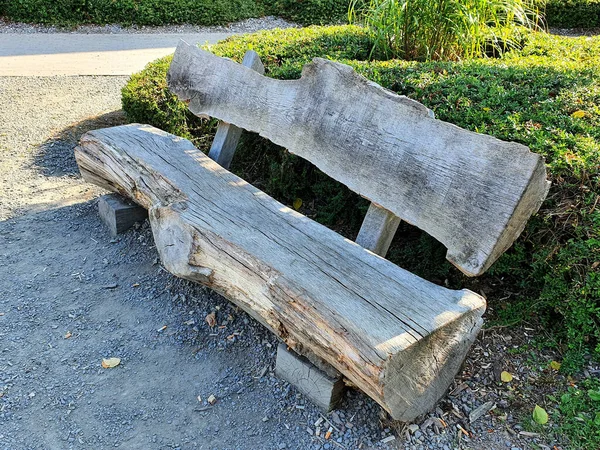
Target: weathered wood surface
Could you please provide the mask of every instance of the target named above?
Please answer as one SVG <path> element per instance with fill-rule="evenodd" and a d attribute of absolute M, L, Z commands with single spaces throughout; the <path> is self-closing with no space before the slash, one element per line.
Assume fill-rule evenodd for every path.
<path fill-rule="evenodd" d="M 345 388 L 345 384 L 341 376 L 331 377 L 317 367 L 304 357 L 296 354 L 293 350 L 288 350 L 286 345 L 280 343 L 277 350 L 276 367 L 275 371 L 277 376 L 282 378 L 295 386 L 298 390 L 304 394 L 315 404 L 324 411 L 328 412 L 335 408 L 342 398 Z"/>
<path fill-rule="evenodd" d="M 371 203 L 361 226 L 361 228 L 356 239 L 356 243 L 380 256 L 385 257 L 393 239 L 401 220 L 395 215 L 389 211 L 373 203 Z"/>
<path fill-rule="evenodd" d="M 148 216 L 147 211 L 138 205 L 116 194 L 103 195 L 99 200 L 98 205 L 99 214 L 102 220 L 108 226 L 111 235 L 116 236 L 130 229 L 135 223 L 144 221 Z"/>
<path fill-rule="evenodd" d="M 283 205 L 224 169 L 196 149 L 190 142 L 148 126 L 130 125 L 89 132 L 83 136 L 75 152 L 82 175 L 89 181 L 128 196 L 148 210 L 157 248 L 164 266 L 175 275 L 208 285 L 237 304 L 279 336 L 291 348 L 306 349 L 329 363 L 380 404 L 396 419 L 411 420 L 431 408 L 447 389 L 480 327 L 485 300 L 468 290 L 452 291 L 425 281 Z"/>
<path fill-rule="evenodd" d="M 168 74 L 169 87 L 181 100 L 188 101 L 190 110 L 196 114 L 207 114 L 258 134 L 312 162 L 323 171 L 358 193 L 429 233 L 448 248 L 447 258 L 467 275 L 480 275 L 510 246 L 523 229 L 529 217 L 538 209 L 548 190 L 543 158 L 522 145 L 471 132 L 430 117 L 427 108 L 417 102 L 390 92 L 358 75 L 349 66 L 318 58 L 304 67 L 301 79 L 289 81 L 270 79 L 228 60 L 180 42 Z"/>
<path fill-rule="evenodd" d="M 228 169 L 230 165 L 243 130 L 227 122 L 221 121 L 218 127 L 208 156 L 223 167 Z M 242 63 L 243 66 L 250 68 L 260 74 L 264 74 L 264 67 L 257 52 L 250 50 L 245 53 Z"/>

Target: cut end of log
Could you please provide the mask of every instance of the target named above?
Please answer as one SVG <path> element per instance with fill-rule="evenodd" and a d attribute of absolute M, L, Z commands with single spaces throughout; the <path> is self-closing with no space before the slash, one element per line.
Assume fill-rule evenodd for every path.
<path fill-rule="evenodd" d="M 390 401 L 384 407 L 395 420 L 410 421 L 427 411 L 431 410 L 444 395 L 460 368 L 483 323 L 482 316 L 486 308 L 485 299 L 465 289 L 463 299 L 459 302 L 471 309 L 439 327 L 432 333 L 403 352 L 390 359 L 385 371 L 384 397 Z"/>

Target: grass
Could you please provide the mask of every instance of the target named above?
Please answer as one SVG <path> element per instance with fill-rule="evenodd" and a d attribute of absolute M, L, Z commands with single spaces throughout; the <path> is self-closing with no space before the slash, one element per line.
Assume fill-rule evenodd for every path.
<path fill-rule="evenodd" d="M 529 431 L 538 433 L 567 443 L 565 447 L 571 450 L 587 450 L 600 448 L 600 380 L 596 378 L 588 378 L 580 382 L 571 381 L 569 386 L 556 394 L 548 396 L 548 400 L 545 406 L 549 415 L 549 423 L 542 425 L 536 423 L 531 415 L 522 418 L 523 427 Z"/>
<path fill-rule="evenodd" d="M 349 15 L 350 21 L 364 24 L 372 34 L 375 48 L 389 58 L 429 61 L 434 60 L 452 60 L 477 57 L 487 54 L 491 55 L 500 54 L 521 44 L 523 28 L 532 29 L 537 28 L 542 21 L 535 4 L 528 0 L 371 0 L 367 2 L 360 0 L 352 0 Z"/>

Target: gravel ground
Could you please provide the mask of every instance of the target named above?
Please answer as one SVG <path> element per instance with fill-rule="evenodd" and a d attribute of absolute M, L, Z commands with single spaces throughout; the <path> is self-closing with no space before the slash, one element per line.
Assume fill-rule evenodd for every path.
<path fill-rule="evenodd" d="M 574 29 L 550 28 L 549 31 L 550 33 L 563 36 L 575 37 L 584 36 L 595 36 L 600 34 L 600 28 L 596 28 L 582 29 L 580 28 Z"/>
<path fill-rule="evenodd" d="M 298 27 L 298 25 L 289 22 L 283 19 L 271 16 L 267 16 L 260 18 L 253 18 L 223 26 L 216 26 L 206 27 L 186 24 L 182 25 L 156 26 L 135 26 L 125 27 L 117 24 L 99 25 L 83 25 L 71 27 L 61 27 L 33 24 L 7 22 L 0 18 L 0 33 L 66 33 L 64 32 L 91 34 L 122 34 L 139 33 L 148 34 L 179 33 L 195 33 L 216 32 L 248 33 L 266 29 Z"/>
<path fill-rule="evenodd" d="M 392 421 L 366 395 L 350 389 L 340 409 L 324 417 L 295 389 L 273 375 L 277 340 L 250 317 L 213 292 L 198 285 L 174 278 L 161 267 L 147 222 L 113 240 L 97 217 L 96 202 L 102 191 L 81 181 L 71 152 L 79 136 L 86 130 L 121 123 L 119 92 L 126 77 L 0 78 L 0 183 L 0 449 L 104 449 L 118 447 L 130 449 L 338 449 L 382 448 L 431 449 L 507 449 L 550 448 L 557 443 L 521 430 L 520 419 L 538 403 L 544 405 L 545 392 L 532 389 L 543 379 L 557 377 L 546 366 L 556 355 L 537 355 L 542 363 L 538 370 L 523 362 L 529 355 L 509 356 L 508 352 L 531 339 L 527 329 L 482 333 L 450 391 L 436 409 L 410 425 Z M 113 369 L 102 369 L 101 359 L 121 357 L 121 364 Z M 500 371 L 508 370 L 516 377 L 509 385 L 498 381 Z M 215 311 L 218 327 L 209 328 L 204 318 Z M 476 408 L 483 407 L 483 415 L 470 423 Z M 323 439 L 328 426 L 334 429 L 330 440 Z M 217 400 L 213 406 L 207 401 L 212 394 Z M 315 423 L 323 419 L 319 436 Z"/>

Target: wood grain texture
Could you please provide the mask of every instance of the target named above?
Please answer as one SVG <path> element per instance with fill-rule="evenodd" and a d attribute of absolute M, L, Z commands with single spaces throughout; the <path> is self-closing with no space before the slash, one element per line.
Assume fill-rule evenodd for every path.
<path fill-rule="evenodd" d="M 216 164 L 188 141 L 149 126 L 129 125 L 90 132 L 83 136 L 75 153 L 82 175 L 89 181 L 127 196 L 148 209 L 157 249 L 165 267 L 175 275 L 208 285 L 234 302 L 279 336 L 290 348 L 307 350 L 326 361 L 379 403 L 396 419 L 411 420 L 430 409 L 447 389 L 480 327 L 485 300 L 468 290 L 454 291 L 427 282 L 281 204 Z"/>
<path fill-rule="evenodd" d="M 341 400 L 345 389 L 345 384 L 342 376 L 331 377 L 318 368 L 307 359 L 292 350 L 288 350 L 285 344 L 278 344 L 275 372 L 277 376 L 282 378 L 294 386 L 305 395 L 315 404 L 325 412 L 329 412 L 337 406 Z"/>
<path fill-rule="evenodd" d="M 380 256 L 385 257 L 393 239 L 401 220 L 395 215 L 389 211 L 371 202 L 356 239 L 356 243 Z"/>
<path fill-rule="evenodd" d="M 223 167 L 228 169 L 230 165 L 243 130 L 222 120 L 219 124 L 212 144 L 208 156 Z M 242 63 L 243 66 L 250 68 L 260 74 L 264 74 L 264 67 L 258 54 L 252 50 L 248 50 L 245 54 Z"/>
<path fill-rule="evenodd" d="M 147 211 L 143 208 L 132 202 L 116 194 L 109 194 L 100 197 L 98 204 L 99 214 L 102 220 L 109 229 L 111 235 L 116 236 L 128 230 L 137 222 L 143 222 L 148 216 Z"/>
<path fill-rule="evenodd" d="M 188 101 L 190 110 L 197 115 L 206 114 L 255 132 L 311 162 L 327 174 L 406 221 L 424 230 L 444 244 L 448 250 L 447 259 L 468 275 L 480 275 L 510 246 L 523 229 L 529 217 L 537 211 L 549 188 L 543 158 L 522 145 L 471 132 L 431 117 L 422 104 L 386 90 L 355 73 L 349 66 L 318 58 L 304 67 L 300 80 L 275 80 L 260 75 L 236 63 L 180 42 L 168 74 L 169 87 L 181 100 Z"/>

